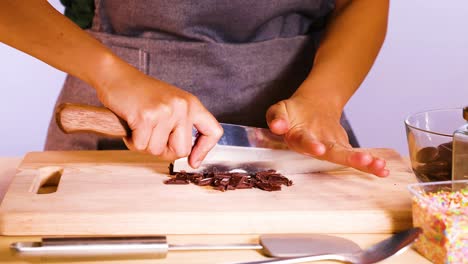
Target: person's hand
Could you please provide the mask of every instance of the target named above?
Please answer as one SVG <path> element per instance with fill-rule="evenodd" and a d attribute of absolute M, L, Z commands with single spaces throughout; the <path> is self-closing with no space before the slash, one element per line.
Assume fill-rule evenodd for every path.
<path fill-rule="evenodd" d="M 217 143 L 223 132 L 222 128 L 214 117 L 195 96 L 174 86 L 148 76 L 125 64 L 121 64 L 117 67 L 113 67 L 102 83 L 97 86 L 98 97 L 103 104 L 127 122 L 132 132 L 132 137 L 124 140 L 129 149 L 148 152 L 166 160 L 174 160 L 178 158 L 189 156 L 189 164 L 194 168 L 198 167 L 207 154 Z M 192 129 L 193 125 L 198 130 L 199 136 L 192 149 Z"/>
<path fill-rule="evenodd" d="M 309 156 L 347 166 L 382 177 L 388 176 L 389 171 L 385 168 L 386 164 L 385 160 L 375 157 L 368 153 L 357 151 L 350 146 L 346 132 L 340 123 L 341 112 L 333 109 L 329 106 L 320 105 L 320 103 L 310 101 L 298 96 L 279 102 L 268 109 L 266 117 L 270 130 L 274 133 L 283 136 L 290 149 Z"/>

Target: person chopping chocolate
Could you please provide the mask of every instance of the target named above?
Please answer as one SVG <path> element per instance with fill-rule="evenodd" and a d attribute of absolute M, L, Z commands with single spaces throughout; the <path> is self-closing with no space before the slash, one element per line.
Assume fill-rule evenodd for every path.
<path fill-rule="evenodd" d="M 0 40 L 6 44 L 25 52 L 69 74 L 57 102 L 73 102 L 107 107 L 127 122 L 132 130 L 132 138 L 123 139 L 129 149 L 149 152 L 167 160 L 188 156 L 190 165 L 197 167 L 222 135 L 221 122 L 253 126 L 268 127 L 275 134 L 282 135 L 290 148 L 300 153 L 348 166 L 383 177 L 389 174 L 384 160 L 353 148 L 359 146 L 343 113 L 344 106 L 360 85 L 371 67 L 385 38 L 389 4 L 389 0 L 238 0 L 195 1 L 181 0 L 168 1 L 154 0 L 85 0 L 81 1 L 61 0 L 66 7 L 65 13 L 73 22 L 58 12 L 46 1 L 25 1 L 5 0 L 0 2 Z M 103 137 L 89 134 L 64 135 L 52 120 L 45 145 L 45 150 L 86 150 L 116 148 L 115 143 Z M 193 147 L 191 135 L 193 125 L 201 136 Z"/>

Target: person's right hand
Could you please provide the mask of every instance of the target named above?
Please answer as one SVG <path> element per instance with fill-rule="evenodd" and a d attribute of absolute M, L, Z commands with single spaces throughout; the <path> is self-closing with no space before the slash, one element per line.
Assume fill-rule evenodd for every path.
<path fill-rule="evenodd" d="M 121 61 L 104 72 L 101 82 L 95 85 L 100 101 L 107 107 L 127 122 L 132 132 L 132 137 L 124 140 L 130 150 L 146 151 L 165 160 L 174 160 L 178 158 L 189 156 L 189 164 L 194 168 L 198 167 L 207 154 L 215 145 L 223 133 L 222 128 L 214 117 L 195 96 L 174 86 L 146 75 Z M 199 135 L 192 149 L 192 126 L 198 130 Z"/>

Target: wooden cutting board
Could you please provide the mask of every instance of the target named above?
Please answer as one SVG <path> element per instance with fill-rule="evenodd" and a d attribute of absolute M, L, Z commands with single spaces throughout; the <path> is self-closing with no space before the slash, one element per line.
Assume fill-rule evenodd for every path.
<path fill-rule="evenodd" d="M 379 178 L 348 168 L 332 172 L 303 175 L 285 175 L 295 182 L 292 187 L 285 187 L 279 192 L 267 192 L 256 189 L 246 189 L 223 192 L 193 185 L 166 185 L 162 182 L 168 178 L 168 164 L 145 154 L 123 151 L 34 152 L 26 155 L 15 176 L 0 207 L 0 231 L 2 235 L 137 235 L 160 234 L 251 234 L 274 233 L 387 233 L 401 230 L 411 227 L 411 202 L 406 186 L 416 180 L 408 165 L 393 149 L 371 149 L 373 153 L 387 159 L 391 175 L 387 178 Z M 38 188 L 42 185 L 54 185 L 57 175 L 61 175 L 55 193 L 40 193 L 53 191 L 53 187 Z"/>

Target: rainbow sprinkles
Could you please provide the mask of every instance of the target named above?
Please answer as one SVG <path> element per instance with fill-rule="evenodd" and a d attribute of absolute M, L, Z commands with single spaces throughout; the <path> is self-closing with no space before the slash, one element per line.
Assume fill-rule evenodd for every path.
<path fill-rule="evenodd" d="M 443 187 L 436 189 L 438 184 L 433 184 L 425 185 L 425 190 L 421 189 L 417 191 L 413 190 L 413 225 L 423 228 L 423 233 L 414 244 L 417 251 L 436 264 L 456 264 L 468 263 L 468 185 L 465 183 L 462 188 L 456 188 L 455 191 L 451 191 L 451 184 L 441 182 Z M 431 189 L 430 193 L 426 189 Z"/>

